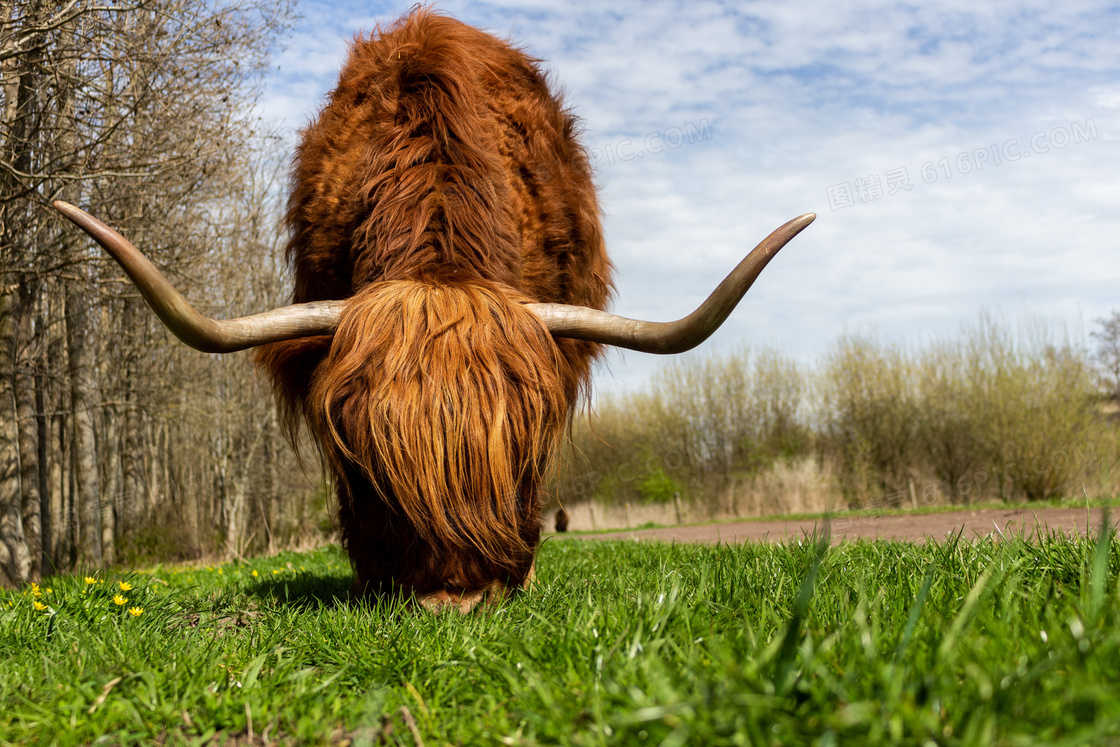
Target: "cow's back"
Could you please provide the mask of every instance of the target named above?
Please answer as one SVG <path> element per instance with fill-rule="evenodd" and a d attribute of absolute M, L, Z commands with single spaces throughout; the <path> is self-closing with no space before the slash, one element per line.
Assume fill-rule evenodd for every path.
<path fill-rule="evenodd" d="M 355 41 L 338 85 L 315 122 L 306 129 L 296 159 L 288 220 L 293 235 L 287 251 L 296 271 L 296 302 L 345 297 L 370 282 L 423 276 L 455 281 L 480 278 L 511 287 L 534 300 L 603 307 L 610 292 L 610 278 L 590 169 L 576 137 L 576 121 L 551 92 L 535 61 L 502 41 L 456 20 L 420 9 L 391 27 Z"/>

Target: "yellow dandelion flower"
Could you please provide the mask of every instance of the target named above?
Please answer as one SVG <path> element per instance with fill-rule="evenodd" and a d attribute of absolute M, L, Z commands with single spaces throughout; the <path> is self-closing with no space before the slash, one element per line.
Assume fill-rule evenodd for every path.
<path fill-rule="evenodd" d="M 143 608 L 139 607 L 133 607 L 128 610 L 128 612 L 131 616 L 136 617 L 140 616 L 143 612 Z"/>
<path fill-rule="evenodd" d="M 48 593 L 46 594 L 52 593 L 53 589 L 51 587 L 47 587 L 44 589 L 44 593 Z"/>
<path fill-rule="evenodd" d="M 42 596 L 42 592 L 37 585 L 32 585 L 31 592 L 33 596 L 38 597 Z"/>
<path fill-rule="evenodd" d="M 118 583 L 121 591 L 129 591 L 132 589 L 131 584 L 127 582 L 122 581 Z"/>
<path fill-rule="evenodd" d="M 257 570 L 253 569 L 251 573 L 252 576 L 256 577 L 259 575 Z"/>
<path fill-rule="evenodd" d="M 86 585 L 92 585 L 96 583 L 97 583 L 97 579 L 95 577 L 87 576 L 84 579 Z"/>
<path fill-rule="evenodd" d="M 119 606 L 126 604 L 128 600 L 120 594 L 116 594 L 113 598 L 114 603 Z"/>
<path fill-rule="evenodd" d="M 33 601 L 34 608 L 38 611 L 44 611 L 48 609 L 48 605 L 42 603 L 36 600 Z"/>
<path fill-rule="evenodd" d="M 278 570 L 274 570 L 271 572 L 275 575 L 280 573 L 282 571 Z"/>
<path fill-rule="evenodd" d="M 217 572 L 219 575 L 223 575 L 223 571 L 220 567 L 217 571 Z"/>

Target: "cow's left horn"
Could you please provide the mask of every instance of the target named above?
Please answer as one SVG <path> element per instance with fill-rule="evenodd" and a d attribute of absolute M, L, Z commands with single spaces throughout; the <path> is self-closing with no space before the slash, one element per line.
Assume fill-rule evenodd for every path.
<path fill-rule="evenodd" d="M 675 322 L 653 322 L 630 319 L 590 308 L 559 304 L 528 304 L 554 336 L 579 339 L 655 354 L 672 354 L 684 352 L 698 345 L 710 336 L 726 319 L 773 256 L 794 237 L 814 220 L 817 215 L 808 213 L 790 221 L 774 231 L 751 251 L 694 312 Z"/>
<path fill-rule="evenodd" d="M 140 291 L 148 304 L 168 328 L 187 345 L 207 353 L 228 353 L 282 340 L 332 333 L 337 325 L 344 301 L 328 301 L 290 305 L 251 316 L 227 320 L 213 320 L 197 312 L 147 258 L 125 238 L 104 223 L 69 203 L 56 201 L 54 207 L 93 238 L 117 261 Z"/>

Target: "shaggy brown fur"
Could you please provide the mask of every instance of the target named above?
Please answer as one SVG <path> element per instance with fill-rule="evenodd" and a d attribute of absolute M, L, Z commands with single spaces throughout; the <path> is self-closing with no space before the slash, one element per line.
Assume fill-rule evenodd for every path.
<path fill-rule="evenodd" d="M 305 130 L 297 153 L 287 221 L 292 235 L 287 251 L 295 272 L 295 302 L 350 298 L 335 335 L 278 343 L 261 348 L 257 359 L 273 377 L 283 414 L 293 434 L 301 419 L 310 424 L 335 475 L 342 535 L 362 588 L 397 589 L 436 601 L 475 599 L 496 587 L 520 587 L 529 575 L 539 537 L 541 473 L 586 382 L 597 345 L 554 338 L 521 303 L 540 300 L 603 308 L 612 287 L 589 165 L 575 135 L 576 122 L 551 92 L 535 61 L 502 41 L 423 8 L 392 26 L 355 41 L 339 82 L 318 119 Z"/>

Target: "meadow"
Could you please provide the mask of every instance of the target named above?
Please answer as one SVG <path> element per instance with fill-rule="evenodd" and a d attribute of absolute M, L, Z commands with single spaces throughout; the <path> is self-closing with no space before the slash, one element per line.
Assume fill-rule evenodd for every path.
<path fill-rule="evenodd" d="M 483 744 L 838 745 L 1120 744 L 1120 548 L 1108 533 L 1082 538 L 952 540 L 922 545 L 878 541 L 828 546 L 810 536 L 786 545 L 704 546 L 549 540 L 542 545 L 535 587 L 495 607 L 470 616 L 421 614 L 405 602 L 349 600 L 350 570 L 337 547 L 211 566 L 153 568 L 143 572 L 55 577 L 0 597 L 0 744 Z"/>

